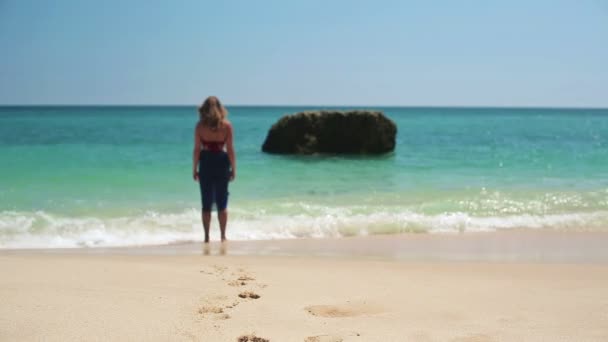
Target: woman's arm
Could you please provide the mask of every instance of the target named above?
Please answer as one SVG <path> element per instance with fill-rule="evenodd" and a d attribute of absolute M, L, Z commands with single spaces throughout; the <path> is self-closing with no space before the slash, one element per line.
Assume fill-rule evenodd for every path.
<path fill-rule="evenodd" d="M 193 159 L 192 171 L 193 179 L 198 182 L 198 170 L 197 170 L 199 162 L 201 147 L 201 141 L 198 132 L 199 125 L 198 123 L 195 127 L 194 134 L 194 143 L 193 154 L 192 161 Z"/>
<path fill-rule="evenodd" d="M 230 179 L 231 181 L 235 179 L 236 175 L 236 158 L 234 149 L 233 138 L 233 129 L 231 123 L 227 122 L 227 130 L 226 143 L 227 153 L 230 161 L 231 167 L 231 174 Z"/>

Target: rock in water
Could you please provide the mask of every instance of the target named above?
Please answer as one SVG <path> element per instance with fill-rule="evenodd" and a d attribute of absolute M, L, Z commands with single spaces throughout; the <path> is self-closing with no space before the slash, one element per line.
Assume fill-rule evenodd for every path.
<path fill-rule="evenodd" d="M 394 151 L 397 128 L 394 122 L 378 111 L 313 111 L 284 116 L 272 126 L 262 147 L 262 151 L 277 154 L 313 154 L 317 153 L 338 154 L 380 154 Z"/>

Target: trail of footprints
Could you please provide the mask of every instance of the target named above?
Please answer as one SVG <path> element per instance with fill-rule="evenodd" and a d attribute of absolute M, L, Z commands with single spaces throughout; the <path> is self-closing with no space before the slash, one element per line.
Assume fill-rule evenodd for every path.
<path fill-rule="evenodd" d="M 230 272 L 228 278 L 228 268 L 221 265 L 213 265 L 211 270 L 200 270 L 201 273 L 218 277 L 222 280 L 229 286 L 239 288 L 243 288 L 232 299 L 226 296 L 218 296 L 204 300 L 205 304 L 198 308 L 198 314 L 205 318 L 217 320 L 223 320 L 230 319 L 229 311 L 242 303 L 247 301 L 259 299 L 261 296 L 251 288 L 256 288 L 260 289 L 266 287 L 266 285 L 257 283 L 255 278 L 244 269 L 240 268 L 235 272 Z M 252 334 L 244 335 L 237 338 L 237 342 L 269 342 L 269 340 Z M 220 305 L 217 303 L 225 303 Z"/>
<path fill-rule="evenodd" d="M 226 320 L 231 318 L 229 311 L 242 303 L 261 298 L 261 295 L 250 289 L 253 287 L 259 289 L 265 288 L 268 285 L 257 283 L 255 278 L 244 269 L 240 268 L 235 272 L 231 272 L 227 278 L 228 269 L 226 266 L 218 265 L 213 265 L 211 271 L 201 269 L 201 273 L 215 276 L 226 282 L 227 285 L 239 289 L 235 297 L 231 299 L 227 296 L 217 296 L 203 300 L 204 304 L 198 308 L 198 314 L 205 318 L 209 318 L 215 320 Z M 347 304 L 342 306 L 330 306 L 322 305 L 305 307 L 305 311 L 314 316 L 329 317 L 348 317 L 357 316 L 363 314 L 372 314 L 378 312 L 368 307 Z M 308 337 L 303 341 L 308 342 L 339 342 L 343 341 L 342 336 L 334 335 L 318 335 Z M 259 337 L 254 334 L 248 334 L 237 337 L 237 342 L 270 342 L 265 338 Z M 354 333 L 350 336 L 360 336 L 360 333 Z"/>

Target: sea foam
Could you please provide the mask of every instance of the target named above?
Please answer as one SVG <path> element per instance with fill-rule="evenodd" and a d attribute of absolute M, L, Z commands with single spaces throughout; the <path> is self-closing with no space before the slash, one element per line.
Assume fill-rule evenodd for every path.
<path fill-rule="evenodd" d="M 434 215 L 419 213 L 409 210 L 379 210 L 361 214 L 361 208 L 343 207 L 319 207 L 299 213 L 269 213 L 263 210 L 245 210 L 236 208 L 231 211 L 227 236 L 232 240 L 252 240 L 337 237 L 408 233 L 449 233 L 490 231 L 519 228 L 524 229 L 556 229 L 602 231 L 608 222 L 608 211 L 539 215 L 514 215 L 481 217 L 462 212 L 444 213 Z M 25 248 L 69 248 L 159 245 L 202 240 L 203 234 L 199 210 L 187 209 L 176 213 L 162 213 L 150 211 L 138 215 L 117 217 L 69 217 L 41 211 L 33 212 L 0 211 L 0 248 L 6 249 Z M 217 222 L 212 220 L 212 239 L 219 238 Z"/>

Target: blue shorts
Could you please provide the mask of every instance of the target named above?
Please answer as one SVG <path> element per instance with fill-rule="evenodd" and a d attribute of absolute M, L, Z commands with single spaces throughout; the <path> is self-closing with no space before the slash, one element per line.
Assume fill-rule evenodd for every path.
<path fill-rule="evenodd" d="M 222 211 L 227 208 L 228 196 L 228 186 L 230 174 L 230 163 L 226 152 L 222 151 L 218 152 L 204 150 L 200 152 L 199 165 L 199 181 L 202 203 L 202 210 L 207 212 L 212 210 L 214 202 L 218 211 Z"/>

